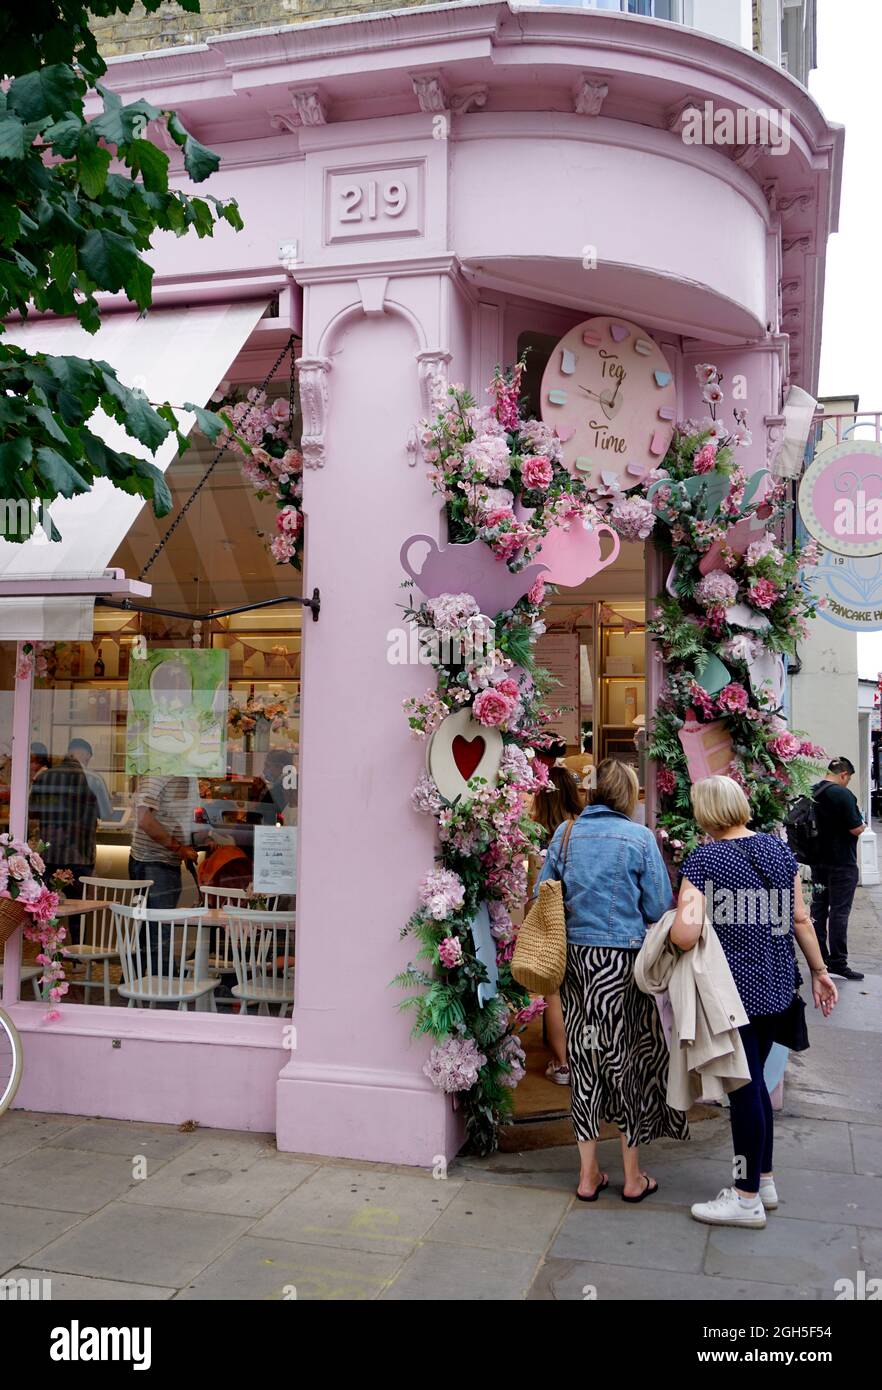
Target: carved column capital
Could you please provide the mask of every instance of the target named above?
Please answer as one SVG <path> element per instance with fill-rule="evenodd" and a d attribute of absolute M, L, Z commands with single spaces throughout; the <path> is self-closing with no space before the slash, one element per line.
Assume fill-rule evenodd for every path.
<path fill-rule="evenodd" d="M 331 368 L 331 359 L 325 357 L 296 359 L 297 366 L 303 427 L 301 448 L 305 468 L 323 467 L 325 462 L 325 433 L 328 405 L 328 390 L 327 375 Z"/>
<path fill-rule="evenodd" d="M 448 351 L 434 350 L 417 353 L 421 402 L 423 417 L 431 419 L 444 403 L 448 387 L 448 365 L 452 356 Z"/>

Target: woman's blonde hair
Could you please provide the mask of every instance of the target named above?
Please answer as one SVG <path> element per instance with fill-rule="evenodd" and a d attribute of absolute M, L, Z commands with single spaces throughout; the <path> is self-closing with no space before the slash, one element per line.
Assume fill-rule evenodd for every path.
<path fill-rule="evenodd" d="M 715 775 L 696 782 L 691 788 L 691 801 L 695 819 L 701 829 L 711 835 L 746 824 L 750 821 L 752 813 L 747 796 L 735 780 L 727 776 Z"/>
<path fill-rule="evenodd" d="M 639 783 L 635 771 L 629 764 L 612 758 L 602 760 L 597 768 L 596 785 L 590 795 L 590 804 L 602 804 L 629 817 L 633 815 L 639 799 Z"/>

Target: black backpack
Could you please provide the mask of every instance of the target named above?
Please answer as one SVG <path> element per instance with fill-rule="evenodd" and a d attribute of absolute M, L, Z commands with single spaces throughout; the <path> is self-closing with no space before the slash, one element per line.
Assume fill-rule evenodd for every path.
<path fill-rule="evenodd" d="M 810 865 L 819 863 L 821 855 L 821 839 L 817 813 L 817 804 L 811 795 L 804 794 L 794 800 L 784 820 L 784 825 L 788 843 L 794 855 L 799 863 Z"/>

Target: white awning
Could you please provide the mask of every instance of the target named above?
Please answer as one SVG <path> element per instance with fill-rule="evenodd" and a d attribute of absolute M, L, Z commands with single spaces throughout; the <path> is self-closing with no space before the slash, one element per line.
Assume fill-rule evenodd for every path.
<path fill-rule="evenodd" d="M 135 312 L 107 314 L 97 334 L 89 335 L 73 320 L 46 319 L 8 325 L 8 340 L 29 350 L 103 360 L 113 365 L 125 386 L 143 389 L 152 402 L 168 401 L 177 408 L 186 401 L 205 406 L 266 309 L 266 301 L 152 310 L 143 319 Z M 63 539 L 51 544 L 41 532 L 20 545 L 0 539 L 0 581 L 39 575 L 95 575 L 107 567 L 145 502 L 116 489 L 107 479 L 99 479 L 89 494 L 57 501 L 51 505 L 51 515 Z M 162 472 L 168 468 L 178 449 L 172 434 L 153 455 L 99 409 L 90 420 L 91 429 L 115 449 L 151 460 Z M 182 433 L 188 433 L 195 421 L 192 413 L 178 412 Z"/>
<path fill-rule="evenodd" d="M 10 325 L 7 338 L 28 350 L 108 361 L 126 386 L 143 389 L 151 401 L 180 407 L 184 401 L 205 406 L 266 309 L 266 301 L 156 310 L 141 318 L 135 311 L 107 315 L 96 335 L 87 334 L 75 320 L 46 319 Z M 77 579 L 97 578 L 100 591 L 112 586 L 104 577 L 112 558 L 145 503 L 100 478 L 89 494 L 53 502 L 50 513 L 63 539 L 53 544 L 39 528 L 28 541 L 17 544 L 0 539 L 0 640 L 84 640 L 93 636 L 94 596 L 77 592 Z M 177 440 L 172 434 L 153 455 L 100 409 L 89 420 L 92 430 L 115 449 L 149 459 L 164 473 L 177 453 Z M 178 410 L 181 432 L 188 434 L 196 417 Z M 95 586 L 83 586 L 93 595 Z"/>

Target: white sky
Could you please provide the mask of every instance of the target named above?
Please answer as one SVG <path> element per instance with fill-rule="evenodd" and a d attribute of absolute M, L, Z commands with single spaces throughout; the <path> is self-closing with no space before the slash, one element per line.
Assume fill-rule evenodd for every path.
<path fill-rule="evenodd" d="M 878 260 L 882 243 L 882 112 L 880 106 L 882 35 L 882 0 L 818 0 L 818 68 L 810 77 L 809 88 L 828 119 L 846 126 L 843 178 L 838 232 L 828 242 L 825 305 L 819 395 L 858 394 L 860 410 L 882 411 L 882 276 Z M 875 677 L 882 668 L 882 632 L 858 635 L 858 675 Z"/>

